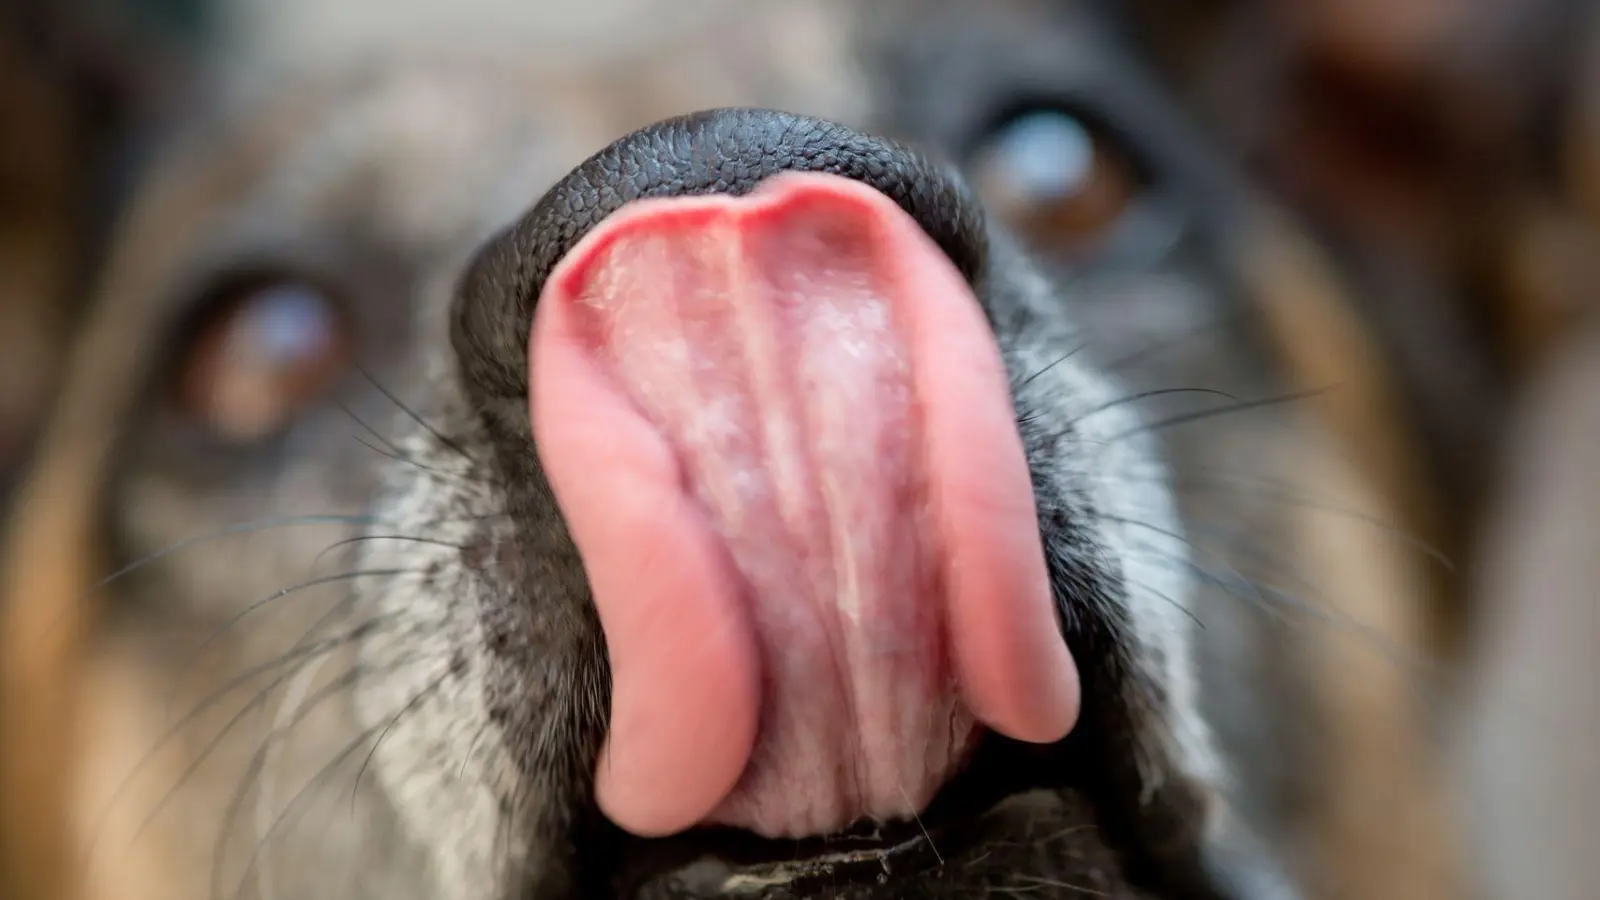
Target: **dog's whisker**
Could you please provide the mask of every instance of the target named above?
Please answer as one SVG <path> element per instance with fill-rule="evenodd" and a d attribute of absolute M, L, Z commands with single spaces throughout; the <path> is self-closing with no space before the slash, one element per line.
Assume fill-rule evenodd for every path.
<path fill-rule="evenodd" d="M 274 731 L 280 730 L 306 705 L 312 684 L 330 656 L 325 655 L 304 665 L 288 686 L 272 725 Z M 277 780 L 274 776 L 272 762 L 270 756 L 264 767 L 257 795 L 257 829 L 264 827 L 264 819 L 271 814 L 271 806 Z M 258 892 L 262 900 L 272 900 L 276 895 L 272 879 L 272 867 L 260 867 L 257 874 Z M 273 747 L 281 748 L 281 744 L 273 743 Z"/>
<path fill-rule="evenodd" d="M 352 609 L 360 598 L 359 592 L 348 592 L 339 602 L 332 605 L 307 628 L 285 654 L 294 654 L 299 650 L 332 619 Z M 392 619 L 391 614 L 369 618 L 368 622 Z M 199 655 L 198 651 L 191 656 L 190 667 L 197 660 Z M 169 716 L 171 702 L 173 694 L 169 694 L 168 700 Z M 183 682 L 181 678 L 176 680 L 179 685 Z"/>
<path fill-rule="evenodd" d="M 467 765 L 471 762 L 479 742 L 492 724 L 491 720 L 486 720 L 475 729 L 473 736 L 467 745 L 466 750 L 461 757 L 461 763 L 458 769 L 457 780 L 465 780 L 465 772 Z"/>
<path fill-rule="evenodd" d="M 93 830 L 95 836 L 101 834 L 111 813 L 133 784 L 163 750 L 181 735 L 187 727 L 233 692 L 254 680 L 291 663 L 311 661 L 325 656 L 370 634 L 379 621 L 373 620 L 345 635 L 305 647 L 244 671 L 199 701 L 177 722 L 172 724 L 150 749 L 144 753 L 112 793 L 100 818 L 101 824 Z M 200 767 L 230 730 L 251 711 L 264 704 L 274 688 L 291 678 L 296 669 L 276 678 L 235 713 L 144 821 L 135 834 L 135 839 L 143 833 L 175 794 Z"/>
<path fill-rule="evenodd" d="M 403 413 L 414 421 L 431 435 L 443 446 L 472 463 L 477 463 L 476 459 L 457 442 L 447 437 L 418 413 L 402 401 L 381 383 L 364 367 L 357 365 L 357 369 L 368 382 Z"/>
<path fill-rule="evenodd" d="M 396 445 L 393 440 L 387 437 L 355 412 L 344 401 L 334 400 L 335 405 L 358 426 L 379 442 L 389 452 L 385 454 L 398 461 L 415 462 Z"/>
<path fill-rule="evenodd" d="M 272 743 L 285 739 L 324 702 L 340 695 L 362 677 L 386 674 L 416 664 L 416 658 L 402 658 L 387 666 L 374 669 L 354 664 L 343 674 L 307 699 L 286 722 L 264 735 L 249 760 L 225 811 L 212 851 L 213 869 L 212 895 L 219 896 L 221 867 L 226 859 L 222 847 L 232 834 L 233 825 L 251 788 L 257 781 Z M 351 743 L 351 751 L 377 730 L 371 727 Z"/>
<path fill-rule="evenodd" d="M 403 717 L 442 687 L 453 673 L 447 668 L 400 707 L 384 724 L 364 729 L 300 788 L 274 820 L 265 833 L 256 835 L 255 848 L 247 861 L 238 886 L 234 893 L 237 897 L 259 864 L 261 853 L 293 814 L 300 810 L 307 797 L 337 771 L 338 767 L 374 735 L 379 735 L 372 749 L 373 754 L 382 739 Z M 265 759 L 266 744 L 251 761 L 251 774 L 247 778 L 257 778 Z M 230 812 L 224 821 L 231 821 L 238 813 L 237 805 L 230 805 Z M 280 740 L 285 732 L 275 732 L 272 740 Z M 297 715 L 290 728 L 305 716 Z M 352 797 L 356 797 L 356 788 L 352 788 Z M 358 771 L 357 788 L 360 776 Z"/>
<path fill-rule="evenodd" d="M 1182 413 L 1144 423 L 1139 426 L 1106 438 L 1105 443 L 1114 443 L 1139 434 L 1152 433 L 1183 425 L 1236 414 L 1290 404 L 1322 395 L 1333 389 L 1327 387 L 1298 391 L 1240 402 L 1203 410 Z"/>
<path fill-rule="evenodd" d="M 1053 361 L 1017 382 L 1012 389 L 1014 393 L 1019 393 L 1041 377 L 1074 357 L 1085 348 L 1086 344 L 1080 344 L 1063 354 Z"/>
<path fill-rule="evenodd" d="M 1231 577 L 1255 590 L 1255 582 L 1240 573 L 1218 554 L 1199 545 L 1186 536 L 1174 530 L 1133 518 L 1097 511 L 1094 516 L 1101 521 L 1139 528 L 1181 543 L 1195 551 L 1219 560 L 1224 568 Z M 1140 543 L 1134 546 L 1137 551 L 1148 552 L 1175 558 L 1198 568 L 1207 575 L 1211 574 L 1194 562 L 1152 545 Z M 1258 591 L 1256 595 L 1263 610 L 1277 612 Z"/>
<path fill-rule="evenodd" d="M 103 588 L 137 570 L 195 546 L 229 537 L 254 533 L 274 528 L 320 525 L 372 526 L 381 523 L 380 518 L 367 514 L 313 514 L 296 516 L 282 516 L 251 520 L 223 527 L 214 531 L 184 539 L 135 559 L 114 571 L 95 583 L 94 589 Z"/>
<path fill-rule="evenodd" d="M 1203 323 L 1196 327 L 1175 335 L 1155 340 L 1128 353 L 1103 364 L 1100 368 L 1109 373 L 1117 373 L 1155 354 L 1178 347 L 1187 342 L 1214 332 L 1223 332 L 1247 320 L 1247 310 L 1235 309 L 1231 313 Z"/>
<path fill-rule="evenodd" d="M 1187 618 L 1197 627 L 1203 630 L 1205 625 L 1196 612 L 1171 595 L 1135 581 L 1129 581 L 1126 586 L 1130 593 L 1136 591 L 1141 594 L 1152 597 L 1168 604 Z"/>
<path fill-rule="evenodd" d="M 1202 519 L 1189 523 L 1189 529 L 1200 536 L 1211 536 L 1223 548 L 1263 566 L 1268 577 L 1280 576 L 1294 588 L 1300 601 L 1296 608 L 1313 616 L 1321 622 L 1340 625 L 1356 630 L 1362 637 L 1380 641 L 1384 640 L 1370 625 L 1338 609 L 1336 604 L 1317 587 L 1304 577 L 1295 573 L 1292 564 L 1285 559 L 1282 551 L 1276 551 L 1266 546 L 1253 535 L 1242 533 L 1237 529 L 1211 524 Z M 1265 590 L 1277 592 L 1284 590 L 1281 586 L 1256 579 L 1256 583 Z M 1404 663 L 1409 667 L 1417 668 L 1431 665 L 1413 657 Z M 1321 602 L 1306 602 L 1313 599 Z"/>
<path fill-rule="evenodd" d="M 1074 416 L 1067 422 L 1067 427 L 1077 426 L 1091 417 L 1119 407 L 1162 396 L 1183 395 L 1204 395 L 1218 397 L 1239 403 L 1240 398 L 1225 391 L 1205 388 L 1166 388 L 1143 391 L 1106 402 Z"/>
<path fill-rule="evenodd" d="M 273 690 L 299 673 L 299 668 L 275 679 L 238 710 L 229 719 L 201 748 L 199 753 L 192 759 L 162 798 L 146 815 L 135 834 L 136 839 L 153 823 L 220 747 L 238 724 L 251 713 L 264 710 Z M 354 668 L 323 690 L 331 693 L 339 693 L 354 684 L 356 673 Z M 309 663 L 327 659 L 327 654 L 305 660 Z"/>
<path fill-rule="evenodd" d="M 1455 572 L 1458 568 L 1446 553 L 1427 541 L 1373 513 L 1341 505 L 1332 500 L 1291 487 L 1284 480 L 1231 471 L 1227 469 L 1196 464 L 1189 467 L 1199 474 L 1174 478 L 1165 470 L 1153 470 L 1146 472 L 1114 472 L 1098 476 L 1098 480 L 1106 482 L 1157 482 L 1166 484 L 1178 491 L 1201 490 L 1228 492 L 1242 489 L 1252 491 L 1251 496 L 1260 497 L 1299 509 L 1326 514 L 1332 517 L 1369 526 L 1426 557 L 1448 572 Z"/>
<path fill-rule="evenodd" d="M 1438 675 L 1438 664 L 1405 651 L 1370 625 L 1325 603 L 1310 602 L 1306 596 L 1245 575 L 1229 565 L 1221 575 L 1196 562 L 1157 547 L 1142 544 L 1135 551 L 1166 558 L 1193 571 L 1199 577 L 1239 599 L 1256 600 L 1251 606 L 1288 626 L 1301 630 L 1314 626 L 1334 628 L 1359 639 L 1414 678 L 1432 678 Z M 1233 534 L 1227 545 L 1235 552 L 1258 556 L 1273 565 L 1273 557 L 1249 543 L 1249 536 Z M 1197 542 L 1177 537 L 1162 530 L 1169 536 L 1182 540 L 1193 549 L 1219 560 L 1222 555 Z M 1317 593 L 1314 585 L 1292 576 L 1311 594 Z M 1141 527 L 1154 528 L 1137 520 L 1120 520 Z M 1286 566 L 1279 559 L 1274 567 L 1286 572 Z M 1248 590 L 1249 596 L 1240 593 L 1240 588 Z"/>
<path fill-rule="evenodd" d="M 377 446 L 359 435 L 354 435 L 353 439 L 364 447 L 385 458 L 427 472 L 431 475 L 470 484 L 473 480 L 473 474 L 470 467 L 458 471 L 427 464 L 398 449 L 388 449 Z"/>
<path fill-rule="evenodd" d="M 1197 549 L 1205 546 L 1214 556 L 1234 558 L 1242 565 L 1249 565 L 1252 571 L 1260 570 L 1260 576 L 1253 575 L 1248 579 L 1263 590 L 1282 591 L 1292 586 L 1296 600 L 1292 607 L 1299 612 L 1322 614 L 1332 608 L 1326 597 L 1319 597 L 1320 591 L 1304 577 L 1295 573 L 1290 563 L 1279 555 L 1263 549 L 1253 537 L 1237 531 L 1209 525 L 1203 521 L 1191 521 L 1185 528 L 1197 537 L 1191 545 Z M 1218 546 L 1213 550 L 1208 549 L 1213 542 Z M 1273 583 L 1282 580 L 1283 585 Z"/>
<path fill-rule="evenodd" d="M 370 541 L 397 541 L 432 545 L 462 550 L 466 547 L 459 543 L 434 538 L 411 535 L 391 534 L 368 534 L 337 541 L 325 548 L 316 555 L 308 568 L 313 571 L 328 554 L 340 548 Z"/>
<path fill-rule="evenodd" d="M 272 603 L 312 588 L 367 577 L 390 577 L 409 574 L 426 574 L 426 569 L 365 569 L 319 577 L 282 588 L 272 594 L 249 603 L 233 615 L 204 638 L 193 652 L 190 665 L 214 642 L 233 628 L 241 621 L 260 609 Z"/>
<path fill-rule="evenodd" d="M 357 774 L 352 785 L 350 802 L 353 815 L 361 781 L 363 776 L 384 740 L 396 724 L 450 677 L 460 675 L 459 668 L 452 666 L 435 680 L 430 688 L 418 694 L 393 717 L 377 738 Z"/>

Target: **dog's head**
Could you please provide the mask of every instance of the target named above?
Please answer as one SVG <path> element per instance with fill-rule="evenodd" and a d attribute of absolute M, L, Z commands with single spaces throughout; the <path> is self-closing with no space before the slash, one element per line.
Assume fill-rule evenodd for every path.
<path fill-rule="evenodd" d="M 1385 768 L 1403 830 L 1423 822 L 1401 675 L 1326 638 L 1352 622 L 1410 641 L 1408 549 L 1347 504 L 1378 505 L 1367 478 L 1404 464 L 1399 444 L 1368 443 L 1352 458 L 1338 438 L 1382 420 L 1384 400 L 1310 258 L 1182 123 L 1092 4 L 743 4 L 722 7 L 715 32 L 609 58 L 604 68 L 426 60 L 310 76 L 178 142 L 130 215 L 9 557 L 8 714 L 38 737 L 6 761 L 15 797 L 6 839 L 67 871 L 92 852 L 88 891 L 122 896 L 679 897 L 966 896 L 993 890 L 1052 895 L 1283 898 L 1339 835 L 1353 773 Z M 111 576 L 75 585 L 99 546 Z M 1330 723 L 1367 714 L 1359 741 Z"/>

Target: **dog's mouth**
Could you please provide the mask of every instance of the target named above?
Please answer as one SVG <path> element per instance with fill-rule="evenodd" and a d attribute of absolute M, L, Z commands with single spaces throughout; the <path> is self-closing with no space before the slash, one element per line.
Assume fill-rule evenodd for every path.
<path fill-rule="evenodd" d="M 627 874 L 627 868 L 618 871 L 623 880 L 616 885 L 620 896 L 689 895 L 707 897 L 754 897 L 819 894 L 845 885 L 880 886 L 896 876 L 927 872 L 941 865 L 940 847 L 947 830 L 925 824 L 921 822 L 863 823 L 832 836 L 791 842 L 770 840 L 732 831 L 709 831 L 681 841 L 681 847 L 643 848 L 641 870 L 660 859 L 669 864 L 656 874 Z"/>
<path fill-rule="evenodd" d="M 1126 887 L 1116 854 L 1100 834 L 1092 801 L 1057 774 L 1073 770 L 1064 758 L 1070 740 L 1053 749 L 1019 743 L 987 733 L 969 764 L 944 787 L 920 816 L 894 822 L 862 822 L 825 836 L 781 841 L 730 828 L 698 828 L 666 838 L 644 839 L 616 832 L 604 857 L 589 860 L 592 870 L 605 873 L 594 886 L 607 896 L 638 898 L 744 897 L 757 898 L 859 897 L 876 898 L 923 896 L 943 891 L 1020 890 L 1031 896 L 1119 895 Z"/>

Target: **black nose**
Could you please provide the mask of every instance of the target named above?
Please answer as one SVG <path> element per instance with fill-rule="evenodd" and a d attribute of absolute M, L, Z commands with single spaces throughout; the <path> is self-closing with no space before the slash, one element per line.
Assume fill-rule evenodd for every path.
<path fill-rule="evenodd" d="M 522 220 L 487 244 L 472 263 L 457 295 L 451 337 L 468 387 L 481 402 L 527 397 L 527 347 L 535 304 L 553 267 L 590 229 L 624 205 L 638 199 L 720 193 L 745 195 L 770 176 L 784 172 L 814 172 L 838 175 L 865 183 L 892 199 L 920 225 L 975 288 L 981 283 L 987 255 L 983 215 L 953 170 L 892 141 L 860 133 L 835 123 L 770 110 L 718 109 L 666 120 L 629 134 L 588 159 L 548 191 Z"/>

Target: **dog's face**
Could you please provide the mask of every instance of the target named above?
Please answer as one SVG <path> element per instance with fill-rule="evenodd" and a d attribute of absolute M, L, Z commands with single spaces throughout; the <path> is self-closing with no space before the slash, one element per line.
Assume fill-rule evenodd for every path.
<path fill-rule="evenodd" d="M 1304 636 L 1349 613 L 1322 580 L 1341 550 L 1306 564 L 1307 548 L 1335 500 L 1305 484 L 1351 481 L 1267 346 L 1251 294 L 1254 199 L 1209 158 L 1086 4 L 875 4 L 871 13 L 820 3 L 739 4 L 716 34 L 591 72 L 486 64 L 391 64 L 351 77 L 314 77 L 181 145 L 134 211 L 106 281 L 99 330 L 132 329 L 82 376 L 59 427 L 110 430 L 96 489 L 114 570 L 86 689 L 81 827 L 118 896 L 142 877 L 156 896 L 691 897 L 968 896 L 995 890 L 1047 895 L 1284 898 L 1316 831 L 1322 712 Z"/>

